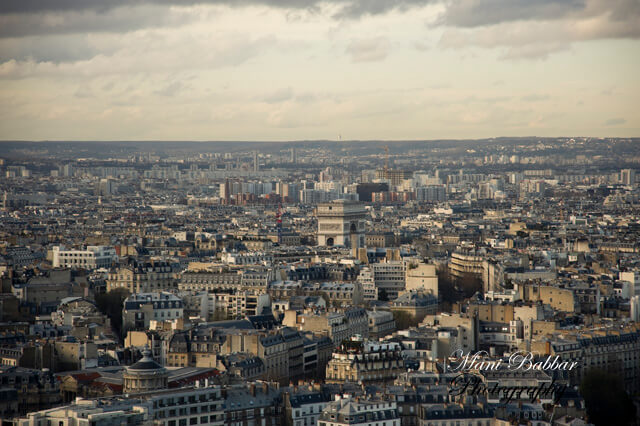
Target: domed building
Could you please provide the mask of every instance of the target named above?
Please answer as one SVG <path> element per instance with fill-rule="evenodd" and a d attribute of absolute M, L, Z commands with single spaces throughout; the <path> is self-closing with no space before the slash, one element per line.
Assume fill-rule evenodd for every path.
<path fill-rule="evenodd" d="M 143 357 L 137 362 L 127 368 L 123 375 L 123 393 L 136 393 L 166 389 L 168 386 L 168 371 L 155 361 L 154 361 L 148 348 L 143 351 Z"/>

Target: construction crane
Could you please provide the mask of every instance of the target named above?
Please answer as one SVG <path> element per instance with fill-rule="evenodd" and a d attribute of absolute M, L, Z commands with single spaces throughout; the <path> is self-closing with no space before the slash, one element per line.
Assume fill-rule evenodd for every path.
<path fill-rule="evenodd" d="M 282 206 L 281 202 L 278 206 L 278 208 L 276 216 L 277 234 L 278 244 L 282 244 Z"/>
<path fill-rule="evenodd" d="M 389 169 L 389 149 L 388 145 L 386 145 L 384 146 L 385 156 L 385 161 L 384 168 L 385 178 L 387 178 Z"/>

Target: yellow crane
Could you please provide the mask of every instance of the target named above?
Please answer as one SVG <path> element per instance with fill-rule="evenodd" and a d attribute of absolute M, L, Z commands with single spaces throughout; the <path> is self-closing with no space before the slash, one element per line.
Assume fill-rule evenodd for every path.
<path fill-rule="evenodd" d="M 389 149 L 388 145 L 383 146 L 385 153 L 385 161 L 384 168 L 385 178 L 389 177 L 388 176 L 389 166 Z"/>

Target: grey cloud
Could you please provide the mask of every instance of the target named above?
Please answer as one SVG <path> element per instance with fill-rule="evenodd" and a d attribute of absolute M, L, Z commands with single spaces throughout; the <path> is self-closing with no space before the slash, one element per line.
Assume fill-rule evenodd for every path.
<path fill-rule="evenodd" d="M 383 60 L 386 58 L 390 51 L 390 45 L 389 40 L 384 37 L 375 37 L 377 38 L 356 40 L 352 41 L 347 48 L 346 51 L 351 57 L 352 61 L 357 62 L 371 62 Z"/>
<path fill-rule="evenodd" d="M 545 20 L 558 19 L 566 16 L 571 13 L 582 11 L 586 8 L 586 0 L 459 0 L 451 2 L 441 17 L 441 23 L 458 27 L 472 27 L 490 25 L 519 20 Z"/>
<path fill-rule="evenodd" d="M 174 81 L 160 89 L 155 91 L 156 94 L 163 96 L 169 97 L 173 97 L 178 94 L 182 89 L 183 91 L 184 85 L 179 81 Z"/>
<path fill-rule="evenodd" d="M 297 96 L 296 97 L 296 101 L 300 103 L 310 103 L 315 102 L 318 97 L 315 94 L 311 93 L 303 93 Z"/>
<path fill-rule="evenodd" d="M 92 90 L 88 87 L 83 85 L 83 86 L 78 87 L 74 94 L 75 97 L 78 98 L 84 99 L 85 98 L 91 98 L 95 97 L 95 96 Z"/>
<path fill-rule="evenodd" d="M 96 33 L 125 32 L 143 28 L 175 26 L 190 23 L 189 19 L 183 15 L 174 13 L 166 7 L 146 6 L 116 8 L 112 10 L 102 11 L 86 9 L 72 10 L 64 12 L 48 13 L 0 14 L 0 38 L 11 38 L 44 35 L 58 35 L 84 33 Z"/>
<path fill-rule="evenodd" d="M 251 0 L 46 0 L 1 0 L 0 5 L 0 37 L 18 37 L 34 35 L 94 32 L 116 32 L 129 31 L 141 28 L 177 25 L 183 23 L 171 13 L 168 6 L 189 6 L 201 4 L 234 6 L 239 7 L 253 5 L 261 5 L 285 9 L 318 11 L 321 4 L 331 4 L 339 7 L 334 17 L 338 19 L 354 19 L 367 15 L 381 14 L 396 9 L 405 10 L 414 6 L 419 6 L 443 0 Z"/>
<path fill-rule="evenodd" d="M 344 6 L 336 16 L 339 18 L 357 18 L 368 15 L 373 15 L 382 14 L 394 10 L 406 10 L 418 6 L 423 6 L 430 3 L 436 3 L 440 1 L 436 0 L 354 0 L 352 1 L 346 1 Z"/>
<path fill-rule="evenodd" d="M 596 18 L 604 22 L 599 25 L 594 26 L 592 21 L 584 30 L 583 38 L 635 38 L 640 37 L 640 1 L 636 0 L 453 0 L 448 3 L 443 13 L 438 20 L 438 24 L 458 28 L 471 28 L 484 27 L 520 21 L 552 21 L 569 20 L 575 23 L 585 22 Z"/>
<path fill-rule="evenodd" d="M 604 123 L 604 125 L 609 126 L 616 126 L 625 124 L 627 121 L 626 119 L 622 118 L 613 118 L 606 120 Z"/>
<path fill-rule="evenodd" d="M 529 102 L 535 102 L 547 100 L 550 98 L 548 95 L 534 94 L 529 94 L 531 95 L 526 95 L 522 97 L 521 98 L 522 101 Z"/>
<path fill-rule="evenodd" d="M 20 39 L 0 39 L 0 64 L 13 59 L 21 61 L 32 60 L 36 62 L 51 62 L 58 63 L 90 59 L 100 52 L 93 47 L 90 46 L 85 37 L 69 36 L 61 37 L 31 37 Z"/>
<path fill-rule="evenodd" d="M 267 103 L 272 104 L 283 102 L 289 100 L 293 97 L 294 93 L 291 87 L 285 87 L 287 88 L 282 88 L 275 91 L 264 97 L 263 101 Z"/>
<path fill-rule="evenodd" d="M 154 4 L 164 6 L 188 6 L 200 4 L 221 4 L 229 6 L 263 5 L 275 7 L 297 9 L 316 9 L 320 3 L 330 3 L 343 6 L 339 16 L 358 17 L 363 15 L 383 13 L 398 8 L 406 8 L 417 5 L 423 5 L 432 1 L 442 1 L 440 0 L 329 0 L 325 2 L 321 0 L 43 0 L 3 0 L 0 4 L 0 14 L 17 14 L 51 12 L 62 12 L 91 10 L 103 13 L 116 8 Z"/>

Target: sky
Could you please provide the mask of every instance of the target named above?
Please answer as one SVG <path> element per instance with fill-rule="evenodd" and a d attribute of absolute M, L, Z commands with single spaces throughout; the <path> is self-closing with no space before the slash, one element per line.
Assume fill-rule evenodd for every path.
<path fill-rule="evenodd" d="M 640 0 L 91 0 L 1 0 L 0 5 L 0 140 L 333 140 L 475 138 L 506 136 L 573 136 L 640 137 Z"/>

